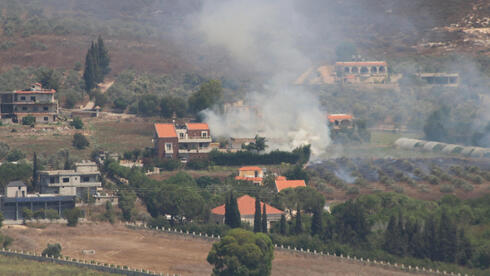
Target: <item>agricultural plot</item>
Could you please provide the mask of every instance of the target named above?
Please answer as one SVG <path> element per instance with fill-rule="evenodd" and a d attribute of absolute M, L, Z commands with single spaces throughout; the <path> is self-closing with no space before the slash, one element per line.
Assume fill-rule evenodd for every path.
<path fill-rule="evenodd" d="M 308 167 L 313 176 L 311 183 L 330 199 L 344 199 L 353 197 L 360 193 L 369 193 L 377 191 L 393 191 L 421 199 L 437 199 L 446 194 L 454 194 L 462 198 L 472 198 L 482 194 L 490 192 L 490 161 L 485 159 L 442 158 L 378 159 L 352 158 L 340 158 L 314 163 Z"/>

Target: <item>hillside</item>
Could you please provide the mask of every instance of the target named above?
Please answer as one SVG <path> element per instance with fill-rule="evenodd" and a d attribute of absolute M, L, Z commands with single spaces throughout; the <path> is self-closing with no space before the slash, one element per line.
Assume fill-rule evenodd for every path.
<path fill-rule="evenodd" d="M 196 16 L 205 1 L 198 0 L 181 2 L 169 1 L 103 1 L 70 1 L 51 0 L 40 3 L 28 0 L 18 1 L 1 1 L 0 6 L 0 72 L 15 66 L 41 66 L 65 68 L 73 68 L 76 62 L 84 63 L 84 54 L 90 43 L 98 34 L 103 35 L 111 52 L 113 74 L 129 68 L 157 73 L 176 74 L 187 72 L 205 72 L 209 74 L 239 74 L 247 70 L 233 64 L 225 53 L 218 48 L 206 45 L 192 27 Z M 308 18 L 305 22 L 310 33 L 306 38 L 301 36 L 299 47 L 310 55 L 311 60 L 323 61 L 332 59 L 335 47 L 342 41 L 354 43 L 363 55 L 382 58 L 389 56 L 409 56 L 417 54 L 441 55 L 448 51 L 462 51 L 477 55 L 488 55 L 490 5 L 487 1 L 479 0 L 426 1 L 378 0 L 361 3 L 353 0 L 343 1 L 329 0 L 298 4 L 298 13 Z"/>

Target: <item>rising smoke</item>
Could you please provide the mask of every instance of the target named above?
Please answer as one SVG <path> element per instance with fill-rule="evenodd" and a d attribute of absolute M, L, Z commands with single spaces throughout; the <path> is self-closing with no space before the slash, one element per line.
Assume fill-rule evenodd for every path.
<path fill-rule="evenodd" d="M 235 0 L 229 1 L 211 1 L 204 1 L 202 10 L 197 16 L 196 27 L 210 45 L 221 47 L 240 63 L 266 76 L 270 81 L 259 91 L 250 91 L 245 99 L 244 106 L 232 107 L 222 113 L 211 110 L 204 110 L 205 120 L 213 130 L 214 135 L 220 136 L 243 137 L 266 136 L 270 150 L 278 149 L 289 150 L 300 145 L 311 144 L 313 154 L 318 155 L 324 152 L 330 142 L 325 110 L 321 108 L 319 100 L 309 91 L 290 85 L 301 72 L 312 65 L 310 61 L 297 45 L 301 34 L 307 34 L 302 16 L 295 11 L 294 1 L 262 1 L 258 0 L 244 1 Z"/>

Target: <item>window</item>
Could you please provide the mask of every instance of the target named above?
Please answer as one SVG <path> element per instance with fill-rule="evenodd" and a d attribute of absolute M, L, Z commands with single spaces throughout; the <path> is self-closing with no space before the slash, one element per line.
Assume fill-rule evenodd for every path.
<path fill-rule="evenodd" d="M 36 97 L 34 96 L 32 96 L 30 97 L 31 101 L 36 101 Z"/>
<path fill-rule="evenodd" d="M 27 107 L 23 106 L 22 109 L 24 111 L 28 110 L 27 109 Z"/>
<path fill-rule="evenodd" d="M 48 117 L 44 117 L 44 121 L 48 121 L 50 119 Z"/>
<path fill-rule="evenodd" d="M 69 182 L 69 178 L 68 177 L 64 177 L 66 178 L 63 178 L 63 183 L 68 183 Z"/>
<path fill-rule="evenodd" d="M 24 96 L 22 96 L 20 97 L 21 101 L 25 101 L 26 99 L 26 97 Z"/>
<path fill-rule="evenodd" d="M 205 138 L 209 135 L 207 135 L 207 131 L 202 131 L 201 133 L 201 137 L 204 138 Z"/>
<path fill-rule="evenodd" d="M 36 106 L 34 106 L 33 109 L 34 112 L 37 112 L 38 111 L 38 107 Z"/>
<path fill-rule="evenodd" d="M 179 136 L 182 140 L 184 137 L 184 133 L 179 133 Z"/>
<path fill-rule="evenodd" d="M 165 146 L 166 151 L 172 151 L 172 143 L 166 143 Z"/>
<path fill-rule="evenodd" d="M 82 178 L 82 182 L 89 182 L 90 181 L 90 177 L 89 176 L 85 176 L 83 177 Z"/>
<path fill-rule="evenodd" d="M 50 109 L 46 106 L 44 107 L 43 108 L 44 111 L 48 111 Z"/>
<path fill-rule="evenodd" d="M 50 183 L 55 183 L 55 177 L 50 177 Z"/>

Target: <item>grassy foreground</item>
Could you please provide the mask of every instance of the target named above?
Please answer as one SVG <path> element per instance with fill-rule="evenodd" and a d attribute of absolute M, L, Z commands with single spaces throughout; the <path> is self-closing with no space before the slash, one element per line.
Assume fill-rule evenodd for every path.
<path fill-rule="evenodd" d="M 0 254 L 0 275 L 7 276 L 35 275 L 40 276 L 60 276 L 69 275 L 73 276 L 80 275 L 108 275 L 116 275 L 114 274 L 106 273 L 88 269 L 73 266 L 48 263 L 22 259 L 22 258 L 2 256 Z"/>

